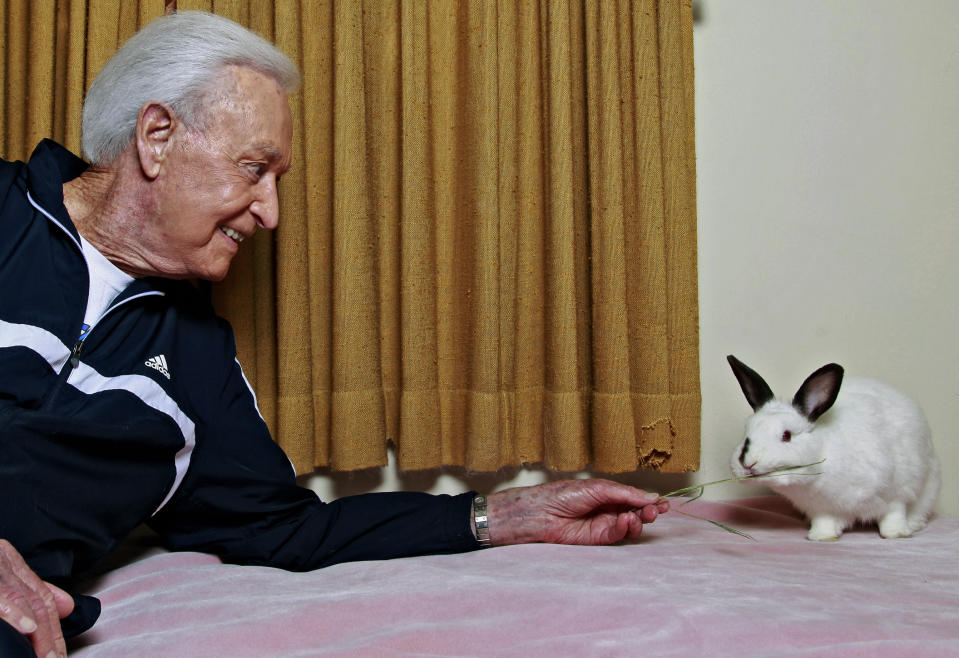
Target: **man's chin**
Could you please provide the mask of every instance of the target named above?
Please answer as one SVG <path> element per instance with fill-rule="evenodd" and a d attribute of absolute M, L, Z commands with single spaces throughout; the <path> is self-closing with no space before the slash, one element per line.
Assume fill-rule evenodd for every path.
<path fill-rule="evenodd" d="M 223 281 L 226 277 L 229 271 L 229 265 L 221 271 L 210 273 L 206 278 L 206 280 L 214 283 Z"/>
<path fill-rule="evenodd" d="M 232 255 L 228 258 L 218 258 L 215 262 L 209 263 L 204 271 L 197 273 L 196 278 L 215 283 L 223 281 L 228 275 L 233 258 Z"/>
<path fill-rule="evenodd" d="M 201 276 L 197 277 L 197 278 L 213 283 L 217 283 L 222 281 L 226 278 L 229 268 L 227 268 L 221 272 L 211 273 Z"/>

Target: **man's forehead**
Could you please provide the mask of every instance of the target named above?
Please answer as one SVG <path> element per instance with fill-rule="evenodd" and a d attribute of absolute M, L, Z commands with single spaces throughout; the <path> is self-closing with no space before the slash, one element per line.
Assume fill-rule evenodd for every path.
<path fill-rule="evenodd" d="M 206 94 L 206 102 L 210 104 L 222 104 L 238 110 L 245 108 L 252 109 L 264 104 L 271 105 L 281 102 L 288 110 L 288 96 L 277 81 L 268 75 L 247 67 L 232 65 L 223 68 L 223 74 L 216 77 Z M 270 107 L 268 111 L 273 112 L 274 108 Z"/>
<path fill-rule="evenodd" d="M 220 132 L 229 140 L 246 142 L 242 150 L 280 162 L 288 160 L 292 138 L 292 123 L 288 96 L 274 79 L 255 70 L 243 67 L 227 67 L 229 75 L 218 81 L 208 99 L 207 107 L 211 109 L 215 124 L 209 127 Z"/>

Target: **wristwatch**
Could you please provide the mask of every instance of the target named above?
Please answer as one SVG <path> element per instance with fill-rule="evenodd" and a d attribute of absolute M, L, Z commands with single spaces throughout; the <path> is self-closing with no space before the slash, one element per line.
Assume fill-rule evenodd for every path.
<path fill-rule="evenodd" d="M 489 528 L 487 512 L 487 500 L 485 496 L 477 495 L 473 499 L 472 504 L 473 518 L 474 522 L 476 539 L 482 549 L 491 546 L 491 541 L 489 532 Z"/>

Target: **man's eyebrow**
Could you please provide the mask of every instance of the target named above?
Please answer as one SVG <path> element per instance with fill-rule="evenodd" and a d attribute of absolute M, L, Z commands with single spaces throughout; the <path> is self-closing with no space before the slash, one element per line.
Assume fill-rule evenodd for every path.
<path fill-rule="evenodd" d="M 265 160 L 268 167 L 281 166 L 283 174 L 289 170 L 289 154 L 285 154 L 283 150 L 275 145 L 270 143 L 253 144 L 247 152 L 248 156 L 253 158 Z"/>
<path fill-rule="evenodd" d="M 280 159 L 282 155 L 279 149 L 274 146 L 270 145 L 259 145 L 254 147 L 254 150 L 264 155 L 268 158 L 274 160 Z"/>

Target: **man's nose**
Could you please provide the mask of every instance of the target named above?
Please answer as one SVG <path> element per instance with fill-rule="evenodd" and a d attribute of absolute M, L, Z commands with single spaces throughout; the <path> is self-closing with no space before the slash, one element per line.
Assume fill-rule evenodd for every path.
<path fill-rule="evenodd" d="M 250 208 L 256 219 L 259 227 L 271 230 L 277 228 L 279 216 L 278 182 L 274 174 L 269 173 L 262 177 L 257 186 L 256 197 Z"/>

